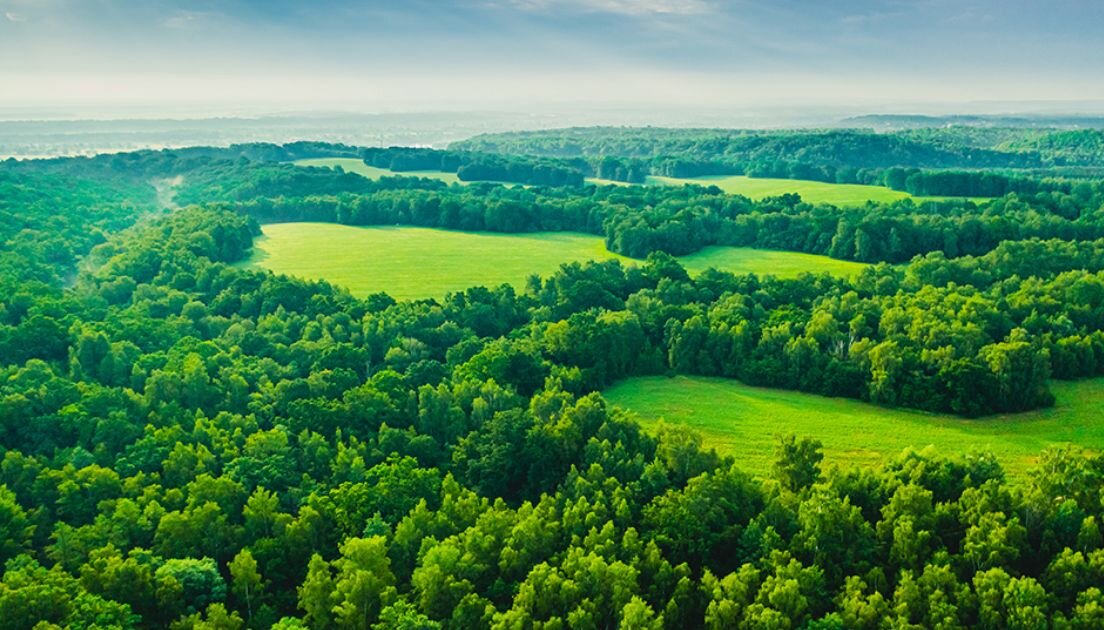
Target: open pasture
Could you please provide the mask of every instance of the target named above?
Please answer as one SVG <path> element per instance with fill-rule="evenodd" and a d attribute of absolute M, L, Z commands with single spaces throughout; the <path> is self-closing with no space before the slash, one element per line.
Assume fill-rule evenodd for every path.
<path fill-rule="evenodd" d="M 375 179 L 398 176 L 427 178 L 440 180 L 447 184 L 462 183 L 455 173 L 450 173 L 439 171 L 408 171 L 398 172 L 386 169 L 369 166 L 361 160 L 353 158 L 319 158 L 299 160 L 293 163 L 298 166 L 308 167 L 341 168 L 347 172 L 358 174 L 370 179 Z"/>
<path fill-rule="evenodd" d="M 280 223 L 263 225 L 263 235 L 256 239 L 253 254 L 243 265 L 309 279 L 325 280 L 348 289 L 359 297 L 383 291 L 399 299 L 442 297 L 447 293 L 478 285 L 493 287 L 506 283 L 522 289 L 529 275 L 549 276 L 565 262 L 616 259 L 630 263 L 634 261 L 607 250 L 601 237 L 587 234 L 556 232 L 512 234 L 463 232 L 413 227 L 359 227 L 328 223 Z M 806 254 L 730 247 L 712 247 L 680 259 L 692 274 L 713 267 L 734 272 L 793 277 L 804 271 L 852 275 L 862 268 L 861 264 Z"/>
<path fill-rule="evenodd" d="M 746 469 L 762 474 L 770 471 L 777 435 L 790 433 L 823 441 L 826 464 L 874 466 L 910 447 L 919 450 L 932 446 L 939 454 L 952 455 L 981 450 L 992 452 L 1011 475 L 1021 476 L 1032 466 L 1039 453 L 1050 445 L 1073 444 L 1092 449 L 1104 449 L 1104 379 L 1051 383 L 1058 402 L 1052 408 L 1018 414 L 972 419 L 882 407 L 850 399 L 824 397 L 785 390 L 752 387 L 730 379 L 680 376 L 670 378 L 661 376 L 626 379 L 603 392 L 608 401 L 631 411 L 647 427 L 662 419 L 673 424 L 685 424 L 700 432 L 705 445 L 716 448 L 722 454 L 734 456 Z"/>
<path fill-rule="evenodd" d="M 908 193 L 881 186 L 829 183 L 804 180 L 765 178 L 751 178 L 744 176 L 721 176 L 678 178 L 650 176 L 646 180 L 649 185 L 681 185 L 692 184 L 718 187 L 726 193 L 743 195 L 754 200 L 791 193 L 798 193 L 805 202 L 833 204 L 840 207 L 865 205 L 869 201 L 885 203 L 911 198 L 917 202 L 952 199 L 948 197 L 917 197 Z M 967 198 L 977 203 L 985 202 L 986 198 Z"/>
<path fill-rule="evenodd" d="M 789 179 L 751 178 L 744 176 L 708 176 L 692 178 L 677 178 L 650 176 L 647 183 L 654 185 L 676 185 L 695 184 L 709 186 L 716 186 L 727 193 L 744 195 L 754 200 L 791 193 L 798 193 L 803 200 L 812 203 L 825 203 L 841 206 L 853 206 L 864 205 L 867 201 L 882 202 L 890 202 L 910 198 L 910 194 L 883 187 L 852 184 L 841 184 Z"/>

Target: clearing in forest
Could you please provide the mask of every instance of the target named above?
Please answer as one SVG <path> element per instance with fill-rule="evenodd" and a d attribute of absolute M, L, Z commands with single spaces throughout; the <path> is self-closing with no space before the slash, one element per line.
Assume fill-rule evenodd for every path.
<path fill-rule="evenodd" d="M 884 187 L 853 184 L 840 184 L 801 180 L 764 178 L 751 178 L 744 176 L 709 176 L 690 178 L 676 178 L 652 176 L 648 178 L 648 183 L 655 185 L 674 185 L 695 184 L 709 186 L 716 186 L 727 193 L 744 195 L 754 200 L 791 193 L 798 193 L 804 201 L 811 203 L 826 203 L 838 206 L 853 206 L 864 205 L 867 201 L 882 202 L 889 202 L 911 198 L 908 193 Z"/>
<path fill-rule="evenodd" d="M 874 466 L 910 447 L 920 451 L 930 446 L 941 455 L 956 455 L 974 451 L 992 451 L 1009 474 L 1020 477 L 1032 466 L 1041 451 L 1051 445 L 1071 444 L 1090 449 L 1104 449 L 1104 379 L 1051 383 L 1057 401 L 1054 407 L 1037 411 L 975 419 L 882 407 L 850 399 L 825 397 L 785 390 L 751 387 L 731 379 L 679 376 L 673 378 L 660 376 L 626 379 L 603 392 L 608 401 L 631 411 L 648 428 L 660 420 L 692 427 L 702 435 L 704 444 L 736 459 L 747 471 L 769 473 L 777 435 L 790 433 L 823 441 L 826 464 Z"/>
<path fill-rule="evenodd" d="M 386 292 L 398 299 L 439 298 L 448 293 L 479 285 L 494 287 L 506 282 L 522 290 L 529 275 L 550 276 L 564 263 L 616 258 L 633 264 L 633 260 L 608 251 L 601 236 L 568 232 L 512 233 L 465 232 L 415 227 L 360 227 L 329 223 L 277 223 L 263 226 L 263 235 L 256 239 L 252 255 L 243 265 L 303 278 L 328 281 L 362 297 L 377 292 Z M 862 264 L 807 254 L 731 247 L 712 247 L 679 259 L 692 274 L 713 267 L 737 273 L 771 274 L 791 278 L 802 272 L 825 272 L 850 276 L 863 268 Z"/>
<path fill-rule="evenodd" d="M 319 158 L 294 161 L 294 165 L 308 167 L 341 168 L 347 172 L 358 174 L 370 179 L 398 176 L 427 178 L 440 180 L 447 184 L 462 183 L 455 173 L 451 173 L 440 171 L 407 171 L 399 172 L 367 165 L 363 160 L 352 158 Z"/>
<path fill-rule="evenodd" d="M 755 200 L 791 193 L 798 193 L 804 201 L 810 203 L 824 203 L 842 207 L 865 205 L 868 201 L 887 203 L 910 198 L 917 202 L 955 199 L 951 197 L 919 197 L 883 186 L 829 183 L 804 180 L 765 178 L 751 178 L 744 176 L 721 176 L 678 178 L 651 176 L 646 181 L 651 185 L 713 185 L 730 194 L 739 194 Z M 989 200 L 985 198 L 970 197 L 966 199 L 981 203 Z"/>

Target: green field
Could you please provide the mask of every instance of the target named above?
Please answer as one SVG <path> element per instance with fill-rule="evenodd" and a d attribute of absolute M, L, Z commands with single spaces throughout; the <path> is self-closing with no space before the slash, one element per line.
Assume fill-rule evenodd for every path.
<path fill-rule="evenodd" d="M 798 193 L 804 201 L 811 203 L 824 203 L 840 206 L 855 206 L 864 205 L 867 201 L 882 202 L 889 202 L 912 198 L 917 201 L 949 199 L 945 197 L 915 197 L 907 193 L 880 186 L 829 183 L 803 180 L 760 178 L 751 178 L 744 176 L 707 176 L 691 178 L 677 178 L 654 176 L 648 176 L 647 183 L 651 185 L 683 185 L 688 184 L 713 185 L 730 194 L 741 194 L 754 200 L 790 193 Z M 969 198 L 976 202 L 987 201 L 983 198 Z"/>
<path fill-rule="evenodd" d="M 395 176 L 417 177 L 441 180 L 447 184 L 462 183 L 455 173 L 450 173 L 439 171 L 410 171 L 398 172 L 370 166 L 358 159 L 352 158 L 319 158 L 299 160 L 292 163 L 298 166 L 334 168 L 339 167 L 347 172 L 358 174 L 370 179 L 378 179 L 382 177 Z"/>
<path fill-rule="evenodd" d="M 347 172 L 358 174 L 370 179 L 378 179 L 384 177 L 415 177 L 439 180 L 447 184 L 457 184 L 466 185 L 476 183 L 483 183 L 498 184 L 509 187 L 517 186 L 517 183 L 482 180 L 478 182 L 472 182 L 460 180 L 456 173 L 423 170 L 415 171 L 394 171 L 367 165 L 362 160 L 351 158 L 319 158 L 299 160 L 292 163 L 298 166 L 333 168 L 339 167 Z"/>
<path fill-rule="evenodd" d="M 506 282 L 521 288 L 530 274 L 550 275 L 566 262 L 617 258 L 632 261 L 607 250 L 601 237 L 586 234 L 555 232 L 524 234 L 478 233 L 407 227 L 358 227 L 327 223 L 283 223 L 263 225 L 263 236 L 256 239 L 253 254 L 243 265 L 309 279 L 324 279 L 359 296 L 384 291 L 399 299 L 442 297 L 447 293 L 478 285 L 495 286 Z M 713 266 L 737 273 L 772 274 L 790 278 L 803 271 L 853 274 L 864 265 L 815 255 L 744 248 L 712 247 L 680 259 L 693 274 Z"/>
<path fill-rule="evenodd" d="M 825 272 L 840 276 L 853 276 L 867 266 L 866 264 L 835 259 L 829 257 L 803 253 L 745 248 L 715 246 L 705 248 L 696 253 L 678 258 L 680 262 L 694 275 L 711 267 L 740 274 L 745 273 L 768 274 L 783 278 L 792 278 L 804 272 L 820 273 Z"/>
<path fill-rule="evenodd" d="M 648 184 L 659 185 L 680 185 L 689 184 L 714 185 L 731 194 L 740 194 L 756 200 L 771 196 L 793 193 L 799 194 L 803 200 L 812 203 L 825 203 L 841 206 L 864 205 L 867 201 L 890 202 L 910 198 L 908 193 L 893 190 L 885 187 L 850 184 L 840 184 L 798 180 L 761 178 L 751 178 L 744 176 L 711 176 L 691 178 L 675 178 L 652 176 L 648 178 Z"/>
<path fill-rule="evenodd" d="M 255 240 L 254 253 L 245 264 L 299 277 L 325 280 L 348 289 L 355 295 L 362 296 L 383 291 L 399 299 L 442 297 L 447 293 L 479 285 L 491 287 L 506 283 L 521 288 L 530 274 L 551 275 L 562 263 L 621 257 L 607 251 L 600 237 L 567 232 L 523 234 L 474 233 L 411 227 L 357 227 L 326 223 L 282 223 L 263 226 L 264 235 Z"/>
<path fill-rule="evenodd" d="M 1058 402 L 1052 409 L 980 419 L 968 419 L 881 407 L 849 399 L 823 397 L 782 390 L 751 387 L 729 379 L 678 376 L 633 378 L 620 382 L 603 393 L 610 402 L 632 411 L 647 427 L 658 420 L 689 425 L 702 433 L 705 444 L 733 457 L 750 470 L 761 474 L 769 470 L 777 435 L 787 433 L 812 437 L 823 441 L 826 464 L 855 465 L 875 465 L 909 447 L 919 450 L 932 446 L 936 453 L 951 455 L 984 449 L 995 454 L 1008 473 L 1019 476 L 1028 470 L 1040 452 L 1049 445 L 1070 443 L 1093 449 L 1104 449 L 1104 379 L 1051 383 Z"/>
<path fill-rule="evenodd" d="M 722 175 L 687 178 L 648 176 L 646 184 L 673 186 L 691 184 L 717 186 L 726 193 L 743 195 L 755 200 L 790 193 L 798 193 L 804 201 L 811 203 L 825 203 L 841 206 L 860 206 L 868 201 L 887 202 L 911 198 L 918 201 L 948 199 L 944 197 L 914 197 L 907 193 L 884 187 L 852 184 L 840 184 L 788 179 L 756 178 Z M 317 158 L 294 161 L 296 166 L 334 168 L 339 167 L 350 173 L 355 173 L 371 179 L 392 176 L 421 177 L 439 180 L 447 184 L 466 184 L 471 183 L 462 181 L 453 173 L 438 171 L 410 171 L 398 172 L 370 166 L 356 158 Z M 626 186 L 635 184 L 595 178 L 587 178 L 587 183 L 598 185 L 611 185 Z M 983 198 L 970 198 L 977 202 L 987 201 Z M 506 182 L 487 182 L 508 185 L 517 185 Z"/>

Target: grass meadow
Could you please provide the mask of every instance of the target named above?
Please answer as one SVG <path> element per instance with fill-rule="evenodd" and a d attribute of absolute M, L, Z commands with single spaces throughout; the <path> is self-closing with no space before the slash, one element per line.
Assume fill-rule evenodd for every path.
<path fill-rule="evenodd" d="M 677 178 L 650 176 L 647 181 L 653 185 L 683 185 L 688 184 L 713 185 L 730 194 L 739 194 L 755 200 L 790 193 L 798 193 L 804 201 L 811 203 L 826 203 L 838 206 L 853 206 L 864 205 L 867 201 L 888 202 L 911 198 L 910 194 L 884 187 L 852 184 L 840 184 L 788 179 L 752 178 L 744 176 L 708 176 L 692 178 Z"/>
<path fill-rule="evenodd" d="M 649 176 L 646 184 L 675 186 L 692 184 L 718 187 L 726 193 L 743 195 L 755 200 L 790 193 L 798 193 L 804 201 L 811 203 L 824 203 L 840 206 L 861 206 L 869 201 L 888 202 L 911 198 L 917 201 L 949 199 L 945 197 L 914 197 L 908 193 L 884 187 L 853 184 L 841 184 L 789 179 L 751 178 L 744 176 L 707 176 L 691 178 L 680 178 Z M 295 165 L 309 167 L 341 168 L 347 172 L 359 174 L 370 179 L 392 176 L 418 177 L 436 179 L 448 184 L 468 184 L 459 179 L 456 174 L 438 171 L 410 171 L 398 172 L 370 166 L 356 158 L 318 158 L 295 161 Z M 587 182 L 596 185 L 611 185 L 626 186 L 635 184 L 588 177 Z M 984 202 L 985 198 L 970 198 L 977 202 Z M 517 184 L 503 183 L 508 186 Z"/>
<path fill-rule="evenodd" d="M 760 178 L 751 178 L 744 176 L 706 176 L 694 178 L 677 178 L 650 176 L 647 181 L 649 185 L 684 185 L 689 184 L 714 185 L 731 194 L 739 194 L 755 200 L 790 193 L 798 193 L 804 201 L 811 203 L 825 203 L 843 207 L 865 205 L 868 201 L 879 202 L 891 202 L 910 198 L 918 202 L 956 199 L 952 197 L 918 197 L 902 191 L 898 191 L 882 186 L 828 183 L 803 180 Z M 972 202 L 983 203 L 989 199 L 978 197 L 968 197 Z"/>
<path fill-rule="evenodd" d="M 772 275 L 782 278 L 793 278 L 805 272 L 821 273 L 825 272 L 839 276 L 854 276 L 868 265 L 862 263 L 834 259 L 829 257 L 804 253 L 737 247 L 711 246 L 689 255 L 680 257 L 679 261 L 692 275 L 710 268 L 715 268 L 740 274 L 747 273 L 755 273 L 761 275 Z"/>
<path fill-rule="evenodd" d="M 525 234 L 476 233 L 412 227 L 357 227 L 327 223 L 280 223 L 263 226 L 264 235 L 255 241 L 254 251 L 246 265 L 309 279 L 323 279 L 348 289 L 355 295 L 362 296 L 385 291 L 399 300 L 437 297 L 478 285 L 493 287 L 506 282 L 521 289 L 530 274 L 550 275 L 566 262 L 621 258 L 607 251 L 601 238 L 590 235 L 562 232 Z"/>
<path fill-rule="evenodd" d="M 789 433 L 816 438 L 824 443 L 825 464 L 874 466 L 908 448 L 933 448 L 937 454 L 956 455 L 979 449 L 994 453 L 1010 475 L 1023 477 L 1043 449 L 1052 445 L 1073 444 L 1092 449 L 1104 449 L 1104 379 L 1051 383 L 1058 402 L 1053 408 L 1011 415 L 972 419 L 887 408 L 844 398 L 830 398 L 783 390 L 752 387 L 730 379 L 679 376 L 671 378 L 662 376 L 627 379 L 603 392 L 608 401 L 631 411 L 648 428 L 660 420 L 687 425 L 700 432 L 705 444 L 733 457 L 749 470 L 763 474 L 770 469 L 777 435 Z"/>
<path fill-rule="evenodd" d="M 358 174 L 370 179 L 378 179 L 383 177 L 394 176 L 418 177 L 441 180 L 447 184 L 462 183 L 455 173 L 450 173 L 439 171 L 410 171 L 398 172 L 370 166 L 358 159 L 352 158 L 318 158 L 299 160 L 293 163 L 298 166 L 308 167 L 341 168 L 347 172 Z"/>
<path fill-rule="evenodd" d="M 362 296 L 383 291 L 398 299 L 442 297 L 447 293 L 478 285 L 494 287 L 507 282 L 521 289 L 530 274 L 549 276 L 562 264 L 575 261 L 619 259 L 632 264 L 632 260 L 606 250 L 602 237 L 586 234 L 559 232 L 510 234 L 465 232 L 413 227 L 359 227 L 328 223 L 276 223 L 263 226 L 263 235 L 255 240 L 253 254 L 243 265 L 308 279 L 325 280 L 350 290 L 355 295 Z M 734 272 L 793 277 L 804 271 L 855 274 L 864 265 L 810 254 L 726 247 L 712 247 L 680 259 L 692 274 L 713 267 Z"/>

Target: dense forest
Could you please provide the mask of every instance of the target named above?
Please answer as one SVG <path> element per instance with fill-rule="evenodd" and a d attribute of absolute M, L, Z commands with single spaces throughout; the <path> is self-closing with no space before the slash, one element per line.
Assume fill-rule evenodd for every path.
<path fill-rule="evenodd" d="M 999 462 L 982 452 L 959 458 L 907 451 L 878 469 L 828 469 L 815 437 L 780 435 L 772 475 L 754 478 L 677 425 L 647 432 L 598 392 L 630 375 L 692 373 L 972 417 L 1051 405 L 1050 380 L 1104 374 L 1104 185 L 1091 181 L 1050 188 L 1035 181 L 990 202 L 902 202 L 847 209 L 804 203 L 796 194 L 756 201 L 704 187 L 646 187 L 453 185 L 411 177 L 368 178 L 284 163 L 307 157 L 353 156 L 393 170 L 422 171 L 451 153 L 298 143 L 0 163 L 0 612 L 0 628 L 734 628 L 1097 628 L 1104 624 L 1104 457 L 1071 447 L 1040 452 L 1039 467 L 1023 480 L 1008 481 Z M 510 232 L 572 230 L 602 235 L 611 249 L 641 260 L 569 265 L 524 287 L 477 287 L 436 300 L 398 302 L 383 293 L 359 300 L 338 287 L 239 269 L 263 223 L 293 219 Z M 671 256 L 713 245 L 740 245 L 820 253 L 874 264 L 853 280 L 809 273 L 791 281 L 710 271 L 691 277 Z M 553 162 L 518 158 L 515 173 L 535 175 Z"/>

